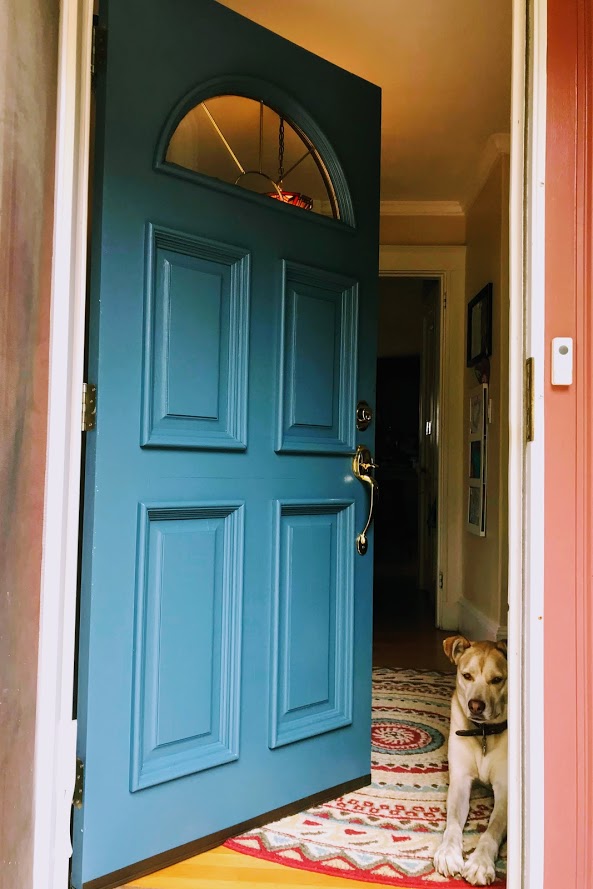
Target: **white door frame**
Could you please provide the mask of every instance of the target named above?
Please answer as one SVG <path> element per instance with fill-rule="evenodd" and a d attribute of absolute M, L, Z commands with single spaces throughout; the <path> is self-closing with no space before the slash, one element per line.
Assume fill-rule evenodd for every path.
<path fill-rule="evenodd" d="M 49 397 L 40 610 L 35 759 L 35 790 L 33 868 L 33 889 L 66 889 L 68 884 L 71 803 L 75 777 L 76 723 L 72 718 L 73 703 L 81 465 L 81 408 L 84 354 L 90 112 L 90 70 L 93 0 L 60 0 L 54 226 L 49 349 Z"/>
<path fill-rule="evenodd" d="M 50 339 L 49 398 L 36 729 L 33 889 L 66 889 L 68 883 L 70 804 L 74 780 L 76 723 L 72 719 L 81 456 L 80 407 L 83 370 L 89 144 L 91 27 L 94 0 L 61 0 L 59 51 L 54 231 Z M 540 889 L 543 885 L 543 648 L 542 594 L 543 506 L 544 209 L 546 66 L 546 0 L 513 0 L 513 52 L 511 149 L 510 296 L 509 590 L 510 727 L 509 889 Z M 526 354 L 536 358 L 536 441 L 524 449 L 523 372 Z M 529 85 L 524 81 L 527 7 L 529 12 Z M 524 156 L 524 132 L 527 123 L 529 136 Z M 525 171 L 528 187 L 524 196 Z"/>
<path fill-rule="evenodd" d="M 459 556 L 461 552 L 464 508 L 463 504 L 462 463 L 458 455 L 463 452 L 462 429 L 461 424 L 451 425 L 449 418 L 463 413 L 463 365 L 450 348 L 450 332 L 453 327 L 464 329 L 466 247 L 460 246 L 382 246 L 379 255 L 379 277 L 415 277 L 437 279 L 440 285 L 440 344 L 438 404 L 439 416 L 437 423 L 438 457 L 437 579 L 441 574 L 443 580 L 442 587 L 436 590 L 436 622 L 440 628 L 457 629 L 459 625 L 459 601 L 462 588 L 461 563 Z"/>

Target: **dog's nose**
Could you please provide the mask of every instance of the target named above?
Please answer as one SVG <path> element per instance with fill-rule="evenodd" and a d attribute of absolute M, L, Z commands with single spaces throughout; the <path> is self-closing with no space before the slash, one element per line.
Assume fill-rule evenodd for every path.
<path fill-rule="evenodd" d="M 471 713 L 475 715 L 480 715 L 484 712 L 485 708 L 485 702 L 478 699 L 470 699 L 468 703 L 469 708 Z"/>

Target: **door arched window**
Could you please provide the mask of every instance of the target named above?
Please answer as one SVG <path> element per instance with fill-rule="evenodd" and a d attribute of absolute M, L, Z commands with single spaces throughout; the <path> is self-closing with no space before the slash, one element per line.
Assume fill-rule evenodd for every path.
<path fill-rule="evenodd" d="M 311 136 L 291 118 L 262 100 L 225 92 L 196 102 L 179 120 L 165 144 L 159 167 L 163 169 L 180 169 L 221 181 L 304 210 L 352 223 L 348 210 L 343 207 L 340 192 L 347 189 L 335 185 L 323 150 Z"/>

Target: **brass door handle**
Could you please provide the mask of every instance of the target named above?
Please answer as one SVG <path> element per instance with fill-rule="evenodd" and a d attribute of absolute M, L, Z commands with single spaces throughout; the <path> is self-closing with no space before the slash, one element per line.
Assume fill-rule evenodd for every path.
<path fill-rule="evenodd" d="M 352 463 L 353 473 L 357 479 L 364 484 L 369 486 L 370 495 L 369 514 L 365 525 L 362 531 L 356 538 L 356 544 L 357 552 L 361 555 L 366 554 L 368 547 L 367 533 L 373 520 L 374 514 L 375 503 L 379 488 L 377 481 L 370 473 L 374 469 L 378 468 L 372 457 L 369 449 L 362 445 L 358 445 Z"/>

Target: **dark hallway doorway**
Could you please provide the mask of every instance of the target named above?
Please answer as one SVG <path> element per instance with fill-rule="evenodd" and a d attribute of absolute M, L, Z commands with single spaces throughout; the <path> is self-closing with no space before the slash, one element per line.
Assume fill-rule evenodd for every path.
<path fill-rule="evenodd" d="M 376 424 L 376 455 L 380 493 L 376 510 L 374 571 L 375 663 L 386 663 L 398 659 L 402 665 L 428 668 L 443 667 L 441 642 L 443 634 L 435 630 L 438 538 L 438 450 L 440 335 L 440 280 L 420 277 L 391 277 L 380 279 L 379 339 L 377 373 Z"/>

